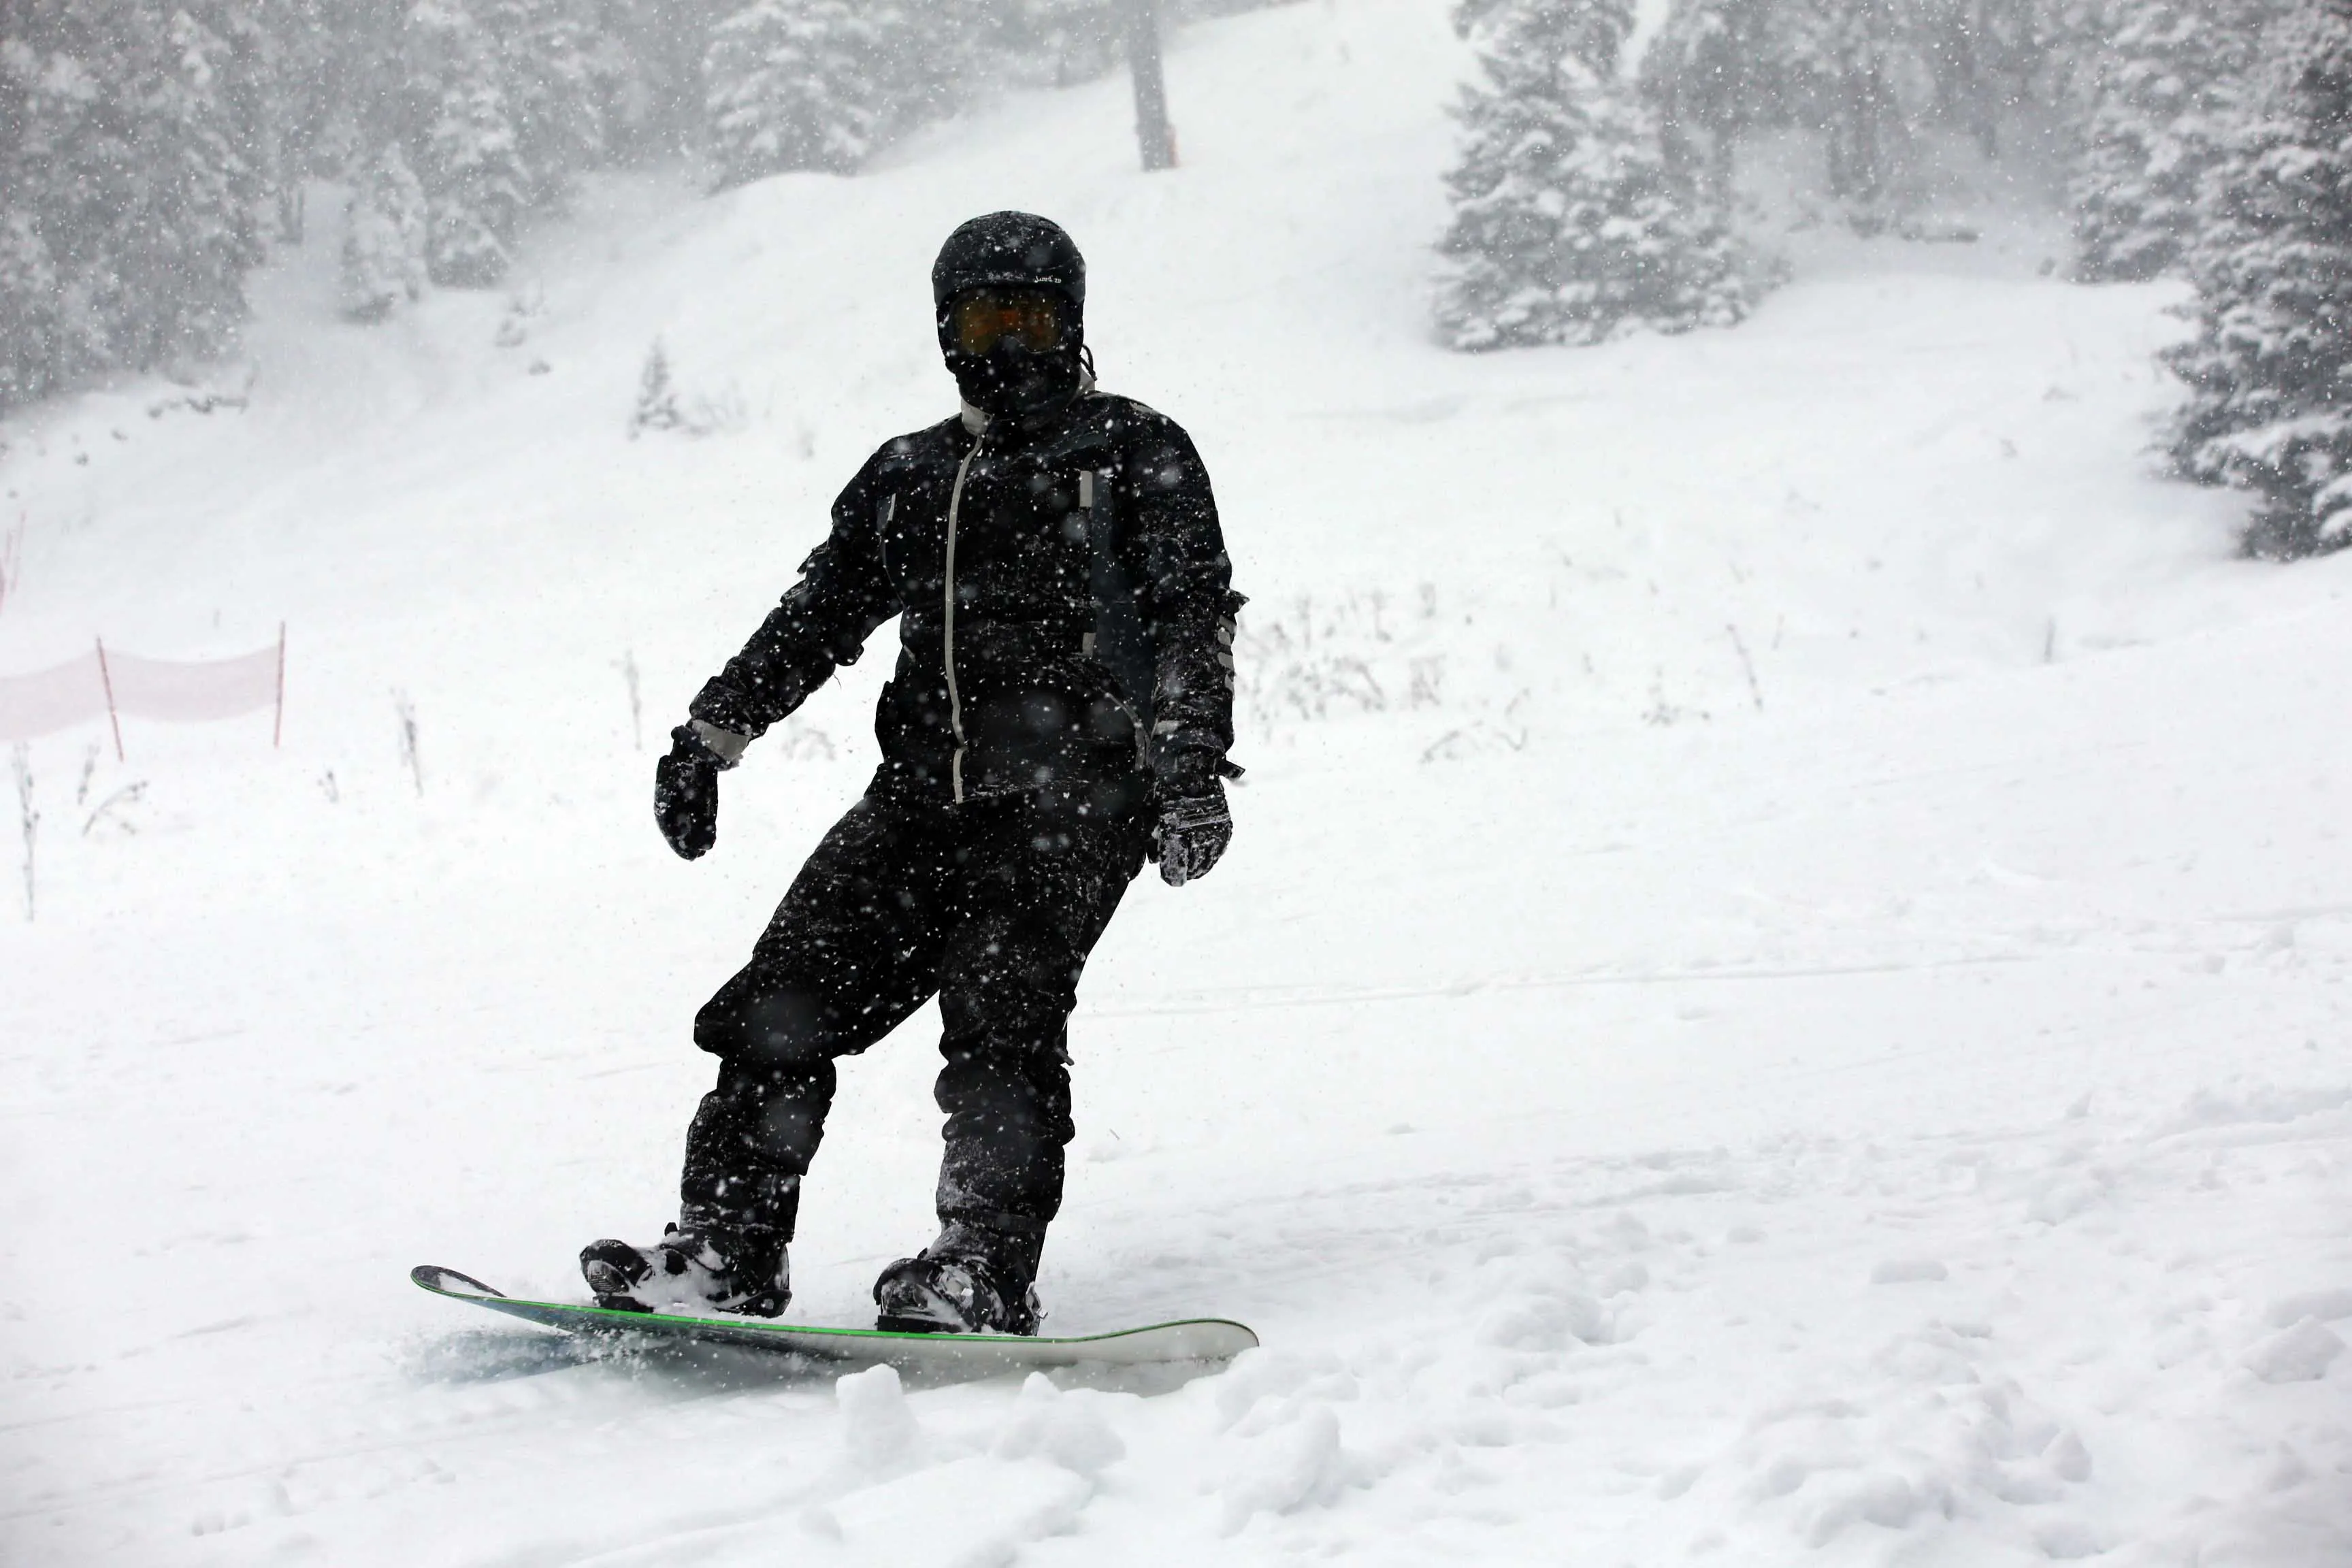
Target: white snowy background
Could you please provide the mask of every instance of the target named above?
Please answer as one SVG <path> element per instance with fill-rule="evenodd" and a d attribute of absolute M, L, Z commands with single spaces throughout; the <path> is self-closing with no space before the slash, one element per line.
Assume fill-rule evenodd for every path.
<path fill-rule="evenodd" d="M 2281 569 L 2232 557 L 2242 500 L 2163 482 L 2150 456 L 2173 286 L 2075 288 L 2042 275 L 2064 237 L 2018 203 L 1955 188 L 1973 246 L 1790 235 L 1795 280 L 1738 331 L 1473 358 L 1433 345 L 1426 297 L 1464 55 L 1431 0 L 1314 0 L 1189 31 L 1169 60 L 1182 169 L 1137 174 L 1123 81 L 1017 99 L 921 134 L 859 179 L 792 175 L 704 199 L 682 177 L 596 176 L 576 219 L 539 232 L 509 295 L 439 294 L 384 329 L 337 323 L 331 232 L 257 279 L 249 407 L 199 414 L 147 381 L 17 418 L 0 481 L 23 555 L 0 617 L 0 671 L 30 670 L 109 644 L 160 658 L 241 654 L 292 628 L 284 749 L 267 721 L 73 732 L 35 742 L 35 914 L 0 903 L 0 1558 L 13 1563 L 256 1564 L 1906 1563 L 2322 1568 L 2352 1561 L 2352 557 Z M 1212 1312 L 1253 1323 L 1265 1348 L 1192 1382 L 837 1380 L 747 1357 L 592 1359 L 409 1288 L 409 1264 L 446 1262 L 517 1293 L 576 1295 L 576 1247 L 671 1214 L 681 1129 L 712 1070 L 687 1027 L 865 775 L 887 639 L 728 777 L 718 852 L 677 863 L 649 821 L 650 762 L 690 695 L 787 585 L 836 488 L 877 440 L 949 411 L 929 320 L 928 262 L 955 221 L 1003 205 L 1055 216 L 1087 251 L 1103 379 L 1187 425 L 1216 481 L 1246 612 L 1238 839 L 1214 878 L 1180 893 L 1139 881 L 1090 969 L 1073 1030 L 1081 1133 L 1041 1286 L 1059 1332 Z M 876 1269 L 929 1237 L 936 1022 L 928 1013 L 846 1071 L 795 1253 L 796 1318 L 858 1322 Z M 657 336 L 709 433 L 625 435 L 640 365 Z"/>

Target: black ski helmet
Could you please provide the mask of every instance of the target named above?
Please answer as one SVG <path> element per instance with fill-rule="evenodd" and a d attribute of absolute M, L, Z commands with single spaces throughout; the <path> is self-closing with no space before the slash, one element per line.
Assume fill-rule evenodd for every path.
<path fill-rule="evenodd" d="M 1047 288 L 1059 293 L 1081 314 L 1085 301 L 1085 260 L 1067 233 L 1049 219 L 1023 212 L 1004 211 L 970 219 L 954 230 L 942 247 L 931 271 L 935 310 L 944 328 L 949 305 L 957 295 L 968 289 L 987 287 Z"/>

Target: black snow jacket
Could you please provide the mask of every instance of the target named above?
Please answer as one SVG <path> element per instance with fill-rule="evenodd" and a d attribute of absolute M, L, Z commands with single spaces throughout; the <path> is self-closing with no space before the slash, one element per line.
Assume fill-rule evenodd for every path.
<path fill-rule="evenodd" d="M 972 411 L 883 445 L 835 501 L 831 536 L 802 563 L 802 575 L 742 649 L 693 700 L 691 718 L 736 736 L 754 737 L 789 714 L 837 667 L 855 662 L 870 633 L 893 616 L 900 617 L 900 661 L 877 706 L 876 727 L 884 759 L 875 787 L 888 795 L 958 801 L 1060 790 L 1120 812 L 1140 802 L 1155 769 L 1191 775 L 1221 761 L 1232 742 L 1234 593 L 1209 478 L 1188 436 L 1172 421 L 1139 403 L 1087 389 L 1058 412 L 1023 425 Z"/>

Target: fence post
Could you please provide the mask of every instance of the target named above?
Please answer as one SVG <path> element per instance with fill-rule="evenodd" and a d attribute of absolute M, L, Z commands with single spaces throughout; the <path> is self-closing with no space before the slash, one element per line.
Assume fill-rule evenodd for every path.
<path fill-rule="evenodd" d="M 282 730 L 285 698 L 286 649 L 287 631 L 286 623 L 281 620 L 278 649 L 276 688 L 276 710 L 273 727 L 273 749 L 282 749 Z"/>
<path fill-rule="evenodd" d="M 118 762 L 125 761 L 117 710 L 102 637 L 96 639 L 97 653 L 108 709 L 108 713 L 118 754 Z"/>

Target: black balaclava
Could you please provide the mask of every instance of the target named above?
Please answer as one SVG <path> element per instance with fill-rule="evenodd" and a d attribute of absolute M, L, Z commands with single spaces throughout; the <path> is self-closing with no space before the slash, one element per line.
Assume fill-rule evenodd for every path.
<path fill-rule="evenodd" d="M 940 349 L 966 402 L 990 416 L 1026 419 L 1067 404 L 1082 384 L 1085 263 L 1074 242 L 1058 225 L 1032 214 L 1006 211 L 974 218 L 960 226 L 943 245 L 931 276 Z M 1066 309 L 1061 342 L 1053 350 L 1037 353 L 1008 338 L 980 356 L 962 352 L 954 338 L 951 306 L 960 294 L 981 288 L 1043 289 L 1059 297 Z"/>

